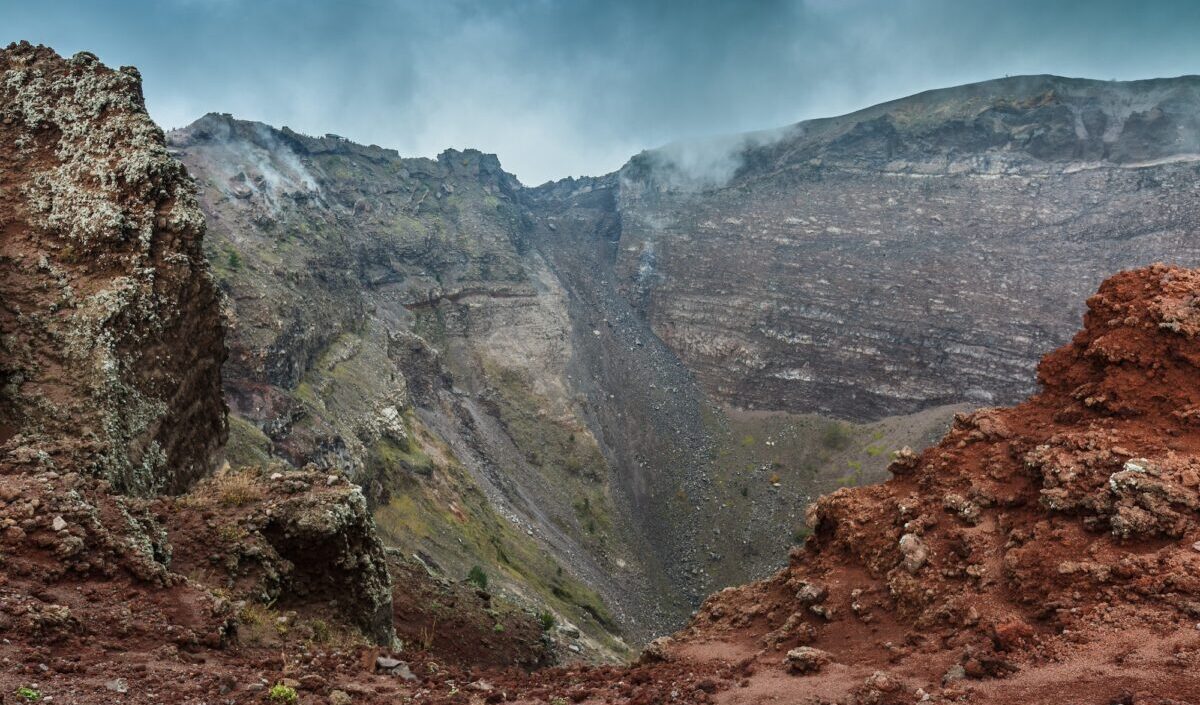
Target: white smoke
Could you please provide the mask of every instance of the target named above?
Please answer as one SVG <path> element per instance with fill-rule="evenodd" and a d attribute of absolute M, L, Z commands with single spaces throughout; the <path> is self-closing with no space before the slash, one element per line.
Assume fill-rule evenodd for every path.
<path fill-rule="evenodd" d="M 719 188 L 727 184 L 744 165 L 748 153 L 753 150 L 770 146 L 782 140 L 800 136 L 804 128 L 798 124 L 785 127 L 740 134 L 720 136 L 675 142 L 643 154 L 652 170 L 652 178 L 675 190 L 693 191 Z"/>

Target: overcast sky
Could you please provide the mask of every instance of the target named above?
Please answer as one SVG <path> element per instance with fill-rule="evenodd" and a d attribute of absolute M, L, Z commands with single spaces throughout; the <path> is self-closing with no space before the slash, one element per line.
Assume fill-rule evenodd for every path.
<path fill-rule="evenodd" d="M 150 113 L 165 128 L 185 125 L 208 111 L 224 112 L 311 134 L 332 133 L 397 149 L 403 154 L 433 156 L 448 146 L 497 152 L 504 166 L 528 185 L 572 175 L 597 175 L 616 169 L 637 151 L 679 139 L 780 126 L 804 119 L 838 114 L 923 90 L 1026 72 L 1125 79 L 1200 73 L 1200 2 L 1005 0 L 732 0 L 728 2 L 428 0 L 293 2 L 274 0 L 0 0 L 0 42 L 25 39 L 50 45 L 65 55 L 88 49 L 112 66 L 133 64 L 141 68 Z"/>

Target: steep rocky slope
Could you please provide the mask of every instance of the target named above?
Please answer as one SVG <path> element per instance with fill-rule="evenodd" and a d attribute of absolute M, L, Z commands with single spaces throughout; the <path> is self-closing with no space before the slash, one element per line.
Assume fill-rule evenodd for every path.
<path fill-rule="evenodd" d="M 207 250 L 227 299 L 231 333 L 225 388 L 232 410 L 231 460 L 345 468 L 365 489 L 388 540 L 457 578 L 477 563 L 514 594 L 580 624 L 608 653 L 624 648 L 611 634 L 624 624 L 635 641 L 673 627 L 711 590 L 764 575 L 803 533 L 803 506 L 820 492 L 879 479 L 889 451 L 935 438 L 958 405 L 1011 401 L 1029 392 L 1032 366 L 1041 354 L 1067 339 L 1082 298 L 1107 272 L 1160 259 L 1198 262 L 1194 237 L 1197 80 L 1187 78 L 1127 83 L 1039 77 L 1000 80 L 932 92 L 787 129 L 646 152 L 615 174 L 524 188 L 488 154 L 448 151 L 435 160 L 402 158 L 388 150 L 210 115 L 168 139 L 197 179 L 212 233 Z"/>
<path fill-rule="evenodd" d="M 843 418 L 871 419 L 949 402 L 1012 401 L 1029 392 L 1028 375 L 1039 355 L 1066 340 L 1078 311 L 1074 306 L 1110 271 L 1163 259 L 1187 264 L 1200 260 L 1195 239 L 1200 77 L 1114 83 L 1033 75 L 932 91 L 836 118 L 805 122 L 774 132 L 670 147 L 638 155 L 614 177 L 542 187 L 545 197 L 610 202 L 606 232 L 622 291 L 715 397 L 741 407 L 832 413 Z"/>
<path fill-rule="evenodd" d="M 609 468 L 570 385 L 567 367 L 573 346 L 565 292 L 525 239 L 530 217 L 518 199 L 519 184 L 488 154 L 448 151 L 435 160 L 402 158 L 390 150 L 356 145 L 334 136 L 316 138 L 211 114 L 168 139 L 196 178 L 210 227 L 209 254 L 227 299 L 231 355 L 225 367 L 225 391 L 232 410 L 229 456 L 234 463 L 272 460 L 342 468 L 363 485 L 386 540 L 443 574 L 461 580 L 475 564 L 485 569 L 493 585 L 581 627 L 588 638 L 579 644 L 594 654 L 621 653 L 615 622 L 650 613 L 648 580 L 662 571 L 644 566 L 626 521 L 616 521 Z"/>
<path fill-rule="evenodd" d="M 802 504 L 825 488 L 868 480 L 882 472 L 886 451 L 939 434 L 945 413 L 864 429 L 815 418 L 784 421 L 780 427 L 796 457 L 781 453 L 758 417 L 733 418 L 716 406 L 617 289 L 591 219 L 563 228 L 488 154 L 448 151 L 435 160 L 401 158 L 390 150 L 353 144 L 335 136 L 316 138 L 212 114 L 167 138 L 196 179 L 209 224 L 208 253 L 227 299 L 231 355 L 225 367 L 225 388 L 232 412 L 228 455 L 233 464 L 272 460 L 343 468 L 366 489 L 387 541 L 457 579 L 478 563 L 501 587 L 582 627 L 586 654 L 621 653 L 618 630 L 637 641 L 675 628 L 708 590 L 772 570 L 802 527 Z M 611 204 L 600 202 L 593 216 L 603 223 Z"/>

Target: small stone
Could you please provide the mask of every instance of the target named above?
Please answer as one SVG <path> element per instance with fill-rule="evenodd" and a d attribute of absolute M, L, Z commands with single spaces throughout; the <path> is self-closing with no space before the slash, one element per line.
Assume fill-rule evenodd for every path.
<path fill-rule="evenodd" d="M 332 486 L 338 483 L 340 478 L 336 475 L 328 475 L 326 481 L 327 486 Z"/>
<path fill-rule="evenodd" d="M 807 581 L 802 581 L 799 585 L 796 595 L 796 599 L 803 605 L 810 605 L 819 603 L 824 601 L 828 593 L 827 589 L 823 586 Z"/>
<path fill-rule="evenodd" d="M 67 522 L 63 519 L 61 515 L 56 515 L 52 521 L 52 529 L 57 532 L 57 531 L 61 531 L 67 528 Z"/>
<path fill-rule="evenodd" d="M 128 687 L 125 681 L 120 678 L 116 678 L 108 681 L 104 684 L 107 690 L 122 694 L 129 692 L 128 691 Z"/>
<path fill-rule="evenodd" d="M 655 639 L 645 646 L 638 660 L 638 664 L 642 665 L 670 661 L 671 657 L 668 651 L 668 647 L 674 642 L 670 637 L 660 637 Z"/>
<path fill-rule="evenodd" d="M 943 684 L 966 679 L 966 672 L 964 666 L 960 664 L 955 664 L 949 668 L 943 676 L 942 680 Z"/>
<path fill-rule="evenodd" d="M 576 639 L 580 638 L 581 634 L 579 629 L 573 625 L 567 624 L 559 625 L 558 631 L 565 636 Z"/>
<path fill-rule="evenodd" d="M 397 676 L 407 681 L 413 681 L 417 680 L 416 676 L 411 671 L 407 663 L 390 657 L 381 656 L 376 658 L 376 671 L 385 674 Z"/>
<path fill-rule="evenodd" d="M 1192 549 L 1198 552 L 1200 552 L 1200 541 L 1196 542 L 1192 544 Z"/>
<path fill-rule="evenodd" d="M 329 695 L 329 701 L 330 705 L 351 705 L 352 699 L 350 695 L 344 691 L 335 689 Z"/>
<path fill-rule="evenodd" d="M 905 446 L 899 450 L 894 452 L 892 456 L 892 460 L 887 469 L 890 472 L 894 475 L 904 475 L 912 473 L 919 464 L 919 455 L 909 447 Z"/>
<path fill-rule="evenodd" d="M 802 646 L 788 652 L 784 662 L 790 673 L 803 675 L 818 672 L 832 660 L 830 653 L 812 647 Z"/>
<path fill-rule="evenodd" d="M 277 472 L 270 475 L 270 480 L 278 480 L 282 479 L 283 475 L 282 473 Z"/>
<path fill-rule="evenodd" d="M 921 538 L 915 534 L 909 533 L 903 535 L 899 541 L 899 548 L 903 556 L 903 565 L 908 572 L 915 574 L 928 560 L 928 550 Z"/>

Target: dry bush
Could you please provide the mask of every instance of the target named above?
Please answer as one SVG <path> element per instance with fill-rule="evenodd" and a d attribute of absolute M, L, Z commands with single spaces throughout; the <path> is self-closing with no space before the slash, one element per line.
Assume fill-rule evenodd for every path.
<path fill-rule="evenodd" d="M 246 471 L 224 471 L 214 477 L 212 486 L 216 497 L 220 503 L 226 506 L 241 506 L 260 501 L 265 497 L 265 490 L 262 484 L 254 473 Z"/>

